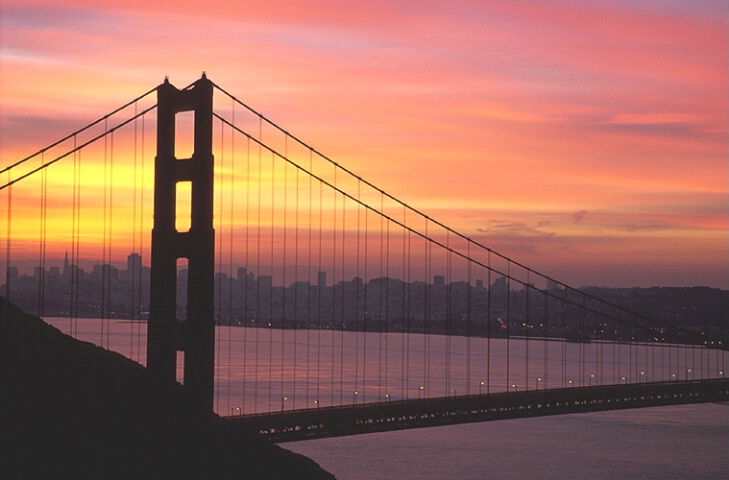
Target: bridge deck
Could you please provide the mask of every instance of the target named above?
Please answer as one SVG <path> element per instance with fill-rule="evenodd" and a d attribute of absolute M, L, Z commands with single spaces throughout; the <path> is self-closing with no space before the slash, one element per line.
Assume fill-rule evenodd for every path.
<path fill-rule="evenodd" d="M 345 406 L 241 416 L 226 417 L 225 421 L 233 428 L 255 429 L 261 435 L 277 443 L 444 425 L 528 417 L 672 405 L 729 401 L 729 379 L 582 387 L 546 390 L 410 400 L 352 406 Z"/>

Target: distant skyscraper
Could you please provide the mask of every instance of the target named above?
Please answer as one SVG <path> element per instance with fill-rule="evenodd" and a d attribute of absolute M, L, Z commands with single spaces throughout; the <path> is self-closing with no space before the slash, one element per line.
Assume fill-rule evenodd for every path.
<path fill-rule="evenodd" d="M 71 276 L 71 270 L 69 264 L 67 251 L 66 250 L 64 259 L 62 272 L 62 276 L 64 280 L 68 280 Z"/>
<path fill-rule="evenodd" d="M 326 276 L 326 271 L 318 271 L 317 276 L 317 286 L 321 288 L 322 288 L 326 287 L 327 283 Z"/>
<path fill-rule="evenodd" d="M 495 279 L 491 287 L 493 293 L 497 295 L 506 295 L 509 287 L 507 283 L 506 278 L 502 276 Z"/>
<path fill-rule="evenodd" d="M 15 284 L 17 281 L 19 277 L 19 272 L 18 268 L 14 266 L 10 266 L 9 268 L 8 266 L 6 278 L 8 284 Z"/>
<path fill-rule="evenodd" d="M 128 255 L 127 262 L 127 270 L 129 275 L 134 275 L 134 279 L 138 277 L 141 271 L 142 263 L 141 255 L 137 253 L 132 253 Z"/>
<path fill-rule="evenodd" d="M 236 278 L 238 282 L 242 285 L 246 285 L 247 275 L 247 268 L 245 267 L 241 267 L 237 268 L 237 273 Z"/>

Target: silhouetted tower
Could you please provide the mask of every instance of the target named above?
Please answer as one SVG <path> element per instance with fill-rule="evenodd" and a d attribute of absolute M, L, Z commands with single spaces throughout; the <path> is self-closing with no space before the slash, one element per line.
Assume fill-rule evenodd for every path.
<path fill-rule="evenodd" d="M 176 380 L 178 352 L 184 355 L 184 386 L 199 411 L 213 412 L 214 380 L 214 251 L 213 198 L 212 109 L 213 85 L 204 75 L 188 89 L 180 90 L 171 85 L 167 79 L 157 90 L 157 155 L 155 161 L 154 222 L 152 234 L 150 307 L 148 328 L 147 366 L 150 372 L 161 380 Z M 176 159 L 175 151 L 176 113 L 194 112 L 194 150 L 191 158 Z M 191 182 L 191 218 L 189 231 L 178 231 L 176 226 L 177 188 L 179 182 Z M 177 318 L 177 303 L 176 286 L 177 260 L 186 257 L 188 265 L 186 318 Z"/>

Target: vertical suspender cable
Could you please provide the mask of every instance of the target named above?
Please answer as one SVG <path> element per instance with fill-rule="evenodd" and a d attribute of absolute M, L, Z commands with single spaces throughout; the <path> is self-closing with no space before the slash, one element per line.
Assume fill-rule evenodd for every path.
<path fill-rule="evenodd" d="M 102 240 L 102 254 L 101 277 L 101 300 L 100 304 L 101 308 L 101 346 L 104 346 L 104 340 L 106 323 L 106 282 L 106 254 L 108 223 L 108 182 L 109 176 L 108 171 L 109 167 L 108 156 L 108 136 L 104 136 L 104 180 L 103 184 L 104 196 L 104 200 Z M 105 118 L 105 131 L 107 131 L 107 121 Z"/>
<path fill-rule="evenodd" d="M 215 290 L 217 291 L 217 296 L 216 308 L 217 314 L 214 318 L 215 327 L 216 356 L 215 363 L 220 367 L 221 347 L 221 329 L 223 313 L 222 306 L 223 284 L 223 251 L 224 225 L 223 216 L 224 181 L 225 159 L 225 125 L 221 120 L 220 127 L 220 158 L 218 180 L 218 227 L 217 238 L 218 236 L 217 261 L 218 265 L 217 269 Z M 216 367 L 214 380 L 216 393 L 215 398 L 215 410 L 220 412 L 220 369 Z M 230 411 L 228 404 L 225 411 Z"/>
<path fill-rule="evenodd" d="M 341 282 L 342 286 L 340 294 L 341 298 L 340 314 L 341 316 L 340 341 L 340 357 L 339 361 L 340 367 L 340 404 L 343 404 L 344 385 L 347 383 L 344 380 L 344 360 L 345 338 L 345 331 L 346 327 L 345 320 L 347 311 L 345 302 L 347 293 L 346 270 L 347 265 L 346 256 L 347 251 L 346 244 L 347 234 L 346 236 L 347 218 L 346 213 L 347 197 L 342 195 L 342 230 L 341 239 L 342 243 L 341 250 Z"/>
<path fill-rule="evenodd" d="M 269 320 L 268 324 L 269 342 L 269 347 L 268 404 L 268 409 L 270 412 L 272 408 L 273 368 L 273 347 L 274 303 L 274 294 L 275 290 L 274 283 L 275 233 L 275 183 L 276 177 L 275 166 L 275 155 L 272 151 L 271 158 L 271 213 L 270 244 L 270 260 L 271 264 L 269 265 L 271 276 L 269 296 Z"/>
<path fill-rule="evenodd" d="M 299 224 L 299 169 L 294 169 L 295 180 L 294 184 L 295 194 L 294 201 L 295 205 L 294 226 L 294 279 L 293 320 L 293 349 L 292 354 L 294 363 L 293 376 L 292 380 L 293 384 L 294 401 L 296 401 L 297 373 L 297 335 L 299 316 L 299 276 Z M 304 402 L 305 407 L 308 407 L 308 389 L 305 389 Z M 307 344 L 306 369 L 308 379 L 308 346 Z"/>
<path fill-rule="evenodd" d="M 566 322 L 567 314 L 567 293 L 569 289 L 564 286 L 563 291 L 563 300 L 561 305 L 562 315 L 561 321 L 562 325 L 562 343 L 561 341 L 562 349 L 562 380 L 563 382 L 562 386 L 564 387 L 568 385 L 567 380 L 567 344 L 566 340 L 567 328 L 567 320 Z"/>
<path fill-rule="evenodd" d="M 544 304 L 543 309 L 543 348 L 543 373 L 544 385 L 549 389 L 549 359 L 548 350 L 551 339 L 549 316 L 549 281 L 548 281 L 545 294 L 543 296 L 543 300 Z"/>
<path fill-rule="evenodd" d="M 337 279 L 337 215 L 338 211 L 337 204 L 337 191 L 333 189 L 332 208 L 332 282 L 331 307 L 331 362 L 331 387 L 330 391 L 331 395 L 330 405 L 334 406 L 335 390 L 335 343 L 336 321 L 336 301 Z M 337 184 L 337 166 L 334 165 L 333 180 L 335 187 Z M 340 391 L 341 389 L 341 381 L 340 383 Z"/>
<path fill-rule="evenodd" d="M 412 232 L 408 229 L 407 236 L 407 287 L 408 291 L 407 302 L 407 314 L 406 341 L 407 345 L 406 360 L 406 382 L 409 387 L 411 370 L 410 366 L 411 350 L 411 341 L 414 319 L 414 309 L 413 305 L 415 293 L 413 286 L 413 276 L 412 272 L 413 266 L 413 261 Z M 419 390 L 423 390 L 423 396 L 427 395 L 427 393 L 424 389 L 425 385 L 419 385 Z"/>
<path fill-rule="evenodd" d="M 312 252 L 312 221 L 313 217 L 312 190 L 312 153 L 309 149 L 309 173 L 308 178 L 309 182 L 308 189 L 308 214 L 307 245 L 306 302 L 307 306 L 306 311 L 306 375 L 307 381 L 305 393 L 305 405 L 308 409 L 310 396 L 311 367 L 310 352 L 311 348 L 310 333 L 312 325 L 312 278 L 311 274 Z M 298 233 L 299 203 L 299 178 L 297 173 L 297 251 L 298 258 Z"/>
<path fill-rule="evenodd" d="M 246 161 L 246 178 L 245 221 L 245 256 L 246 274 L 244 279 L 243 294 L 243 362 L 242 395 L 242 413 L 246 413 L 246 392 L 248 372 L 248 353 L 247 349 L 248 345 L 248 329 L 250 325 L 248 321 L 249 310 L 250 286 L 249 280 L 253 274 L 247 270 L 250 268 L 250 198 L 251 170 L 250 165 L 251 161 L 250 148 L 250 138 L 247 138 Z M 254 327 L 259 327 L 255 323 Z"/>
<path fill-rule="evenodd" d="M 74 168 L 72 220 L 72 244 L 71 248 L 70 273 L 71 302 L 70 313 L 71 318 L 70 333 L 74 337 L 77 335 L 79 282 L 78 274 L 79 254 L 80 206 L 81 176 L 80 171 L 81 166 L 80 162 L 81 152 L 75 151 L 74 156 Z M 77 136 L 73 135 L 74 151 L 77 145 Z"/>
<path fill-rule="evenodd" d="M 487 295 L 487 310 L 486 321 L 487 339 L 486 380 L 486 393 L 490 395 L 491 383 L 491 341 L 492 319 L 492 283 L 491 252 L 490 248 L 487 252 L 487 288 L 488 286 Z"/>
<path fill-rule="evenodd" d="M 451 338 L 453 334 L 453 296 L 452 286 L 453 282 L 452 273 L 452 257 L 450 247 L 450 233 L 446 230 L 446 308 L 445 361 L 445 388 L 444 395 L 449 397 L 451 389 L 451 349 L 452 343 Z"/>
<path fill-rule="evenodd" d="M 229 209 L 228 226 L 229 232 L 228 239 L 229 243 L 228 270 L 228 315 L 227 338 L 227 391 L 226 395 L 227 399 L 227 407 L 226 411 L 230 411 L 231 390 L 232 376 L 232 361 L 233 337 L 235 330 L 233 329 L 234 319 L 234 307 L 233 303 L 234 291 L 234 274 L 233 265 L 234 259 L 235 207 L 236 173 L 237 173 L 235 152 L 235 140 L 236 136 L 235 131 L 231 130 L 230 152 L 229 197 Z M 235 102 L 232 102 L 232 121 L 235 126 Z M 240 318 L 236 315 L 235 322 Z M 223 329 L 222 324 L 218 328 Z"/>
<path fill-rule="evenodd" d="M 471 243 L 470 240 L 467 244 L 467 278 L 466 317 L 466 338 L 467 344 L 466 367 L 466 395 L 470 395 L 471 381 L 471 352 L 472 348 L 471 335 L 472 305 L 472 274 L 471 249 Z"/>
<path fill-rule="evenodd" d="M 527 269 L 527 277 L 525 285 L 523 286 L 525 301 L 525 320 L 524 324 L 525 336 L 525 380 L 524 389 L 528 390 L 530 385 L 529 378 L 529 339 L 531 326 L 530 307 L 530 270 Z"/>
<path fill-rule="evenodd" d="M 603 362 L 604 358 L 603 345 L 604 347 L 604 330 L 603 325 L 604 303 L 600 301 L 600 312 L 598 316 L 599 341 L 598 348 L 598 352 L 597 356 L 599 365 L 598 364 L 599 373 L 598 384 L 605 383 L 604 378 Z"/>
<path fill-rule="evenodd" d="M 46 219 L 47 197 L 47 170 L 45 167 L 41 173 L 39 228 L 39 266 L 37 271 L 38 275 L 38 289 L 37 316 L 43 318 L 45 315 L 44 311 L 45 299 L 45 286 L 46 240 Z M 41 164 L 45 166 L 44 154 L 41 154 Z"/>
<path fill-rule="evenodd" d="M 111 317 L 112 301 L 111 295 L 112 269 L 113 237 L 113 212 L 114 205 L 113 201 L 114 185 L 115 147 L 115 136 L 113 130 L 110 135 L 110 147 L 109 190 L 109 222 L 108 245 L 107 261 L 108 265 L 107 272 L 106 294 L 107 302 L 108 325 L 106 331 L 106 337 L 105 341 L 108 349 L 110 342 Z"/>
<path fill-rule="evenodd" d="M 10 274 L 11 258 L 11 248 L 12 244 L 11 240 L 12 236 L 12 184 L 7 189 L 7 202 L 6 209 L 7 207 L 6 238 L 6 269 L 5 293 L 4 293 L 6 301 L 11 301 L 11 278 Z M 8 171 L 8 184 L 11 180 L 10 171 Z"/>
<path fill-rule="evenodd" d="M 262 238 L 262 227 L 261 223 L 262 219 L 262 190 L 263 186 L 262 177 L 262 148 L 260 142 L 258 145 L 258 187 L 257 210 L 257 232 L 256 237 L 257 241 L 256 256 L 256 275 L 258 275 L 256 283 L 255 307 L 256 311 L 256 323 L 255 321 L 256 333 L 255 348 L 256 370 L 253 376 L 256 380 L 254 383 L 254 412 L 258 414 L 258 376 L 259 370 L 258 366 L 259 350 L 259 343 L 258 339 L 261 326 L 261 277 L 260 273 L 262 268 L 261 264 Z M 262 141 L 262 120 L 259 116 L 259 133 L 258 140 Z"/>
<path fill-rule="evenodd" d="M 316 372 L 316 405 L 319 406 L 321 381 L 321 352 L 322 306 L 322 297 L 323 291 L 326 287 L 324 282 L 319 282 L 319 271 L 324 271 L 323 260 L 323 185 L 319 181 L 319 200 L 318 204 L 319 208 L 318 229 L 318 259 L 317 263 L 318 267 L 317 274 L 317 305 L 316 309 L 317 313 L 317 349 Z M 312 150 L 309 148 L 309 159 L 310 171 L 313 172 L 312 165 Z M 312 192 L 311 183 L 312 185 L 312 176 L 310 176 L 310 192 Z"/>
<path fill-rule="evenodd" d="M 287 170 L 288 162 L 282 162 L 283 170 L 283 187 L 282 191 L 283 205 L 282 238 L 282 252 L 281 256 L 282 266 L 282 277 L 281 302 L 282 306 L 281 317 L 280 366 L 280 377 L 281 389 L 280 396 L 282 400 L 282 410 L 283 408 L 283 400 L 285 396 L 285 360 L 285 343 L 286 322 L 289 320 L 286 314 L 287 288 L 287 256 L 288 244 L 287 240 L 288 220 L 288 168 Z M 287 141 L 287 135 L 284 139 L 285 145 L 284 159 L 288 157 L 286 155 Z M 295 392 L 291 392 L 291 396 L 295 398 Z"/>
<path fill-rule="evenodd" d="M 355 277 L 353 278 L 354 294 L 354 306 L 353 310 L 354 318 L 354 351 L 355 363 L 353 391 L 359 392 L 359 368 L 360 364 L 359 359 L 360 350 L 359 346 L 360 336 L 360 331 L 359 317 L 361 308 L 360 303 L 360 249 L 360 241 L 361 233 L 360 218 L 361 210 L 359 202 L 360 196 L 360 183 L 358 179 L 357 186 L 357 201 L 355 206 L 357 211 L 356 220 L 357 224 L 355 233 L 356 237 L 355 244 Z M 353 403 L 357 401 L 357 396 L 353 394 Z"/>
<path fill-rule="evenodd" d="M 132 236 L 131 253 L 136 253 L 137 249 L 137 220 L 138 170 L 137 158 L 138 150 L 138 119 L 134 119 L 134 127 L 133 154 L 132 156 L 133 164 L 132 218 Z M 128 276 L 129 290 L 128 294 L 129 302 L 130 338 L 130 357 L 135 360 L 134 346 L 135 348 L 135 325 L 137 322 L 137 311 L 135 307 L 137 302 L 136 295 L 136 277 L 137 261 L 131 263 L 131 271 L 126 272 Z M 138 106 L 135 102 L 135 118 L 137 114 Z"/>
<path fill-rule="evenodd" d="M 425 219 L 424 240 L 424 254 L 423 258 L 424 264 L 424 292 L 423 315 L 423 375 L 422 384 L 427 390 L 429 387 L 429 378 L 430 356 L 429 348 L 431 335 L 428 330 L 430 317 L 430 308 L 432 280 L 431 262 L 430 253 L 429 232 L 428 230 L 429 224 L 427 216 Z"/>
<path fill-rule="evenodd" d="M 144 138 L 145 128 L 144 115 L 141 118 L 141 126 L 139 154 L 141 164 L 139 168 L 139 227 L 135 236 L 137 248 L 139 259 L 135 264 L 135 272 L 133 284 L 136 292 L 135 296 L 136 302 L 135 308 L 137 321 L 134 322 L 135 328 L 135 336 L 137 352 L 137 361 L 141 362 L 142 354 L 141 348 L 142 308 L 143 303 L 142 290 L 142 274 L 144 262 L 144 246 L 143 242 L 144 222 L 144 176 L 145 172 L 144 151 Z M 137 149 L 137 140 L 136 123 L 135 126 L 135 153 Z M 137 164 L 136 155 L 135 157 L 135 165 Z"/>
<path fill-rule="evenodd" d="M 389 375 L 389 349 L 390 301 L 390 278 L 389 274 L 390 264 L 390 221 L 386 220 L 385 249 L 385 275 L 384 279 L 385 299 L 385 311 L 384 315 L 385 325 L 384 363 L 384 389 L 387 401 L 389 399 L 388 385 Z"/>
<path fill-rule="evenodd" d="M 622 346 L 625 341 L 623 337 L 622 327 L 621 330 L 618 334 L 619 336 L 617 340 L 619 340 L 620 346 L 617 347 L 617 359 L 618 371 L 616 381 L 618 383 L 622 383 L 622 370 L 623 372 L 622 363 Z M 619 324 L 621 312 L 619 310 L 617 313 L 617 319 L 614 319 L 614 324 L 613 328 L 617 333 L 617 328 Z M 618 343 L 616 340 L 616 347 Z"/>
<path fill-rule="evenodd" d="M 408 278 L 407 273 L 407 232 L 403 227 L 402 232 L 402 277 L 401 285 L 402 289 L 401 306 L 401 333 L 401 392 L 405 399 L 409 399 L 409 392 L 407 388 L 407 381 L 406 358 L 408 346 L 406 342 L 407 334 L 405 327 L 407 324 L 407 290 L 406 292 Z M 406 210 L 403 206 L 403 225 L 405 224 L 406 214 Z"/>
<path fill-rule="evenodd" d="M 383 317 L 384 313 L 383 302 L 386 293 L 382 286 L 387 284 L 388 279 L 385 277 L 383 267 L 384 244 L 383 233 L 384 235 L 383 226 L 384 216 L 380 214 L 380 225 L 379 272 L 379 277 L 380 281 L 378 299 L 379 305 L 377 310 L 378 334 L 378 380 L 377 384 L 379 389 L 378 401 L 382 401 L 382 393 L 387 394 L 387 388 L 386 383 L 383 383 L 383 367 L 386 368 L 386 364 L 383 364 L 383 351 L 382 347 L 383 341 L 383 320 L 387 317 Z M 380 198 L 380 212 L 384 212 L 383 201 L 383 197 L 381 193 Z M 387 338 L 385 333 L 384 340 Z"/>
<path fill-rule="evenodd" d="M 364 240 L 363 291 L 364 302 L 363 303 L 363 341 L 362 380 L 363 391 L 367 388 L 367 348 L 368 326 L 367 316 L 369 311 L 367 302 L 368 296 L 368 281 L 369 283 L 368 270 L 368 215 L 369 209 L 365 209 L 364 228 Z M 363 403 L 366 397 L 364 397 L 365 392 L 363 392 Z"/>
<path fill-rule="evenodd" d="M 507 263 L 507 279 L 506 284 L 507 288 L 506 297 L 506 333 L 507 337 L 506 356 L 506 388 L 508 393 L 510 386 L 510 362 L 511 358 L 510 354 L 511 332 L 511 325 L 512 321 L 511 316 L 511 280 L 512 280 L 510 271 L 511 269 L 511 263 L 510 259 Z"/>

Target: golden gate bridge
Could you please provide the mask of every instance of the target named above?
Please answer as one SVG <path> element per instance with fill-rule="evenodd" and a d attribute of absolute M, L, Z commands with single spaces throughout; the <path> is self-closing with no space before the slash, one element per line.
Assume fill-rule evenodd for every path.
<path fill-rule="evenodd" d="M 545 275 L 451 228 L 364 179 L 271 121 L 205 77 L 180 90 L 166 81 L 79 130 L 0 170 L 5 240 L 3 296 L 31 313 L 52 318 L 74 336 L 84 329 L 86 316 L 99 319 L 95 342 L 110 347 L 120 319 L 126 319 L 129 354 L 161 378 L 179 378 L 202 411 L 215 411 L 280 441 L 502 418 L 667 404 L 725 400 L 729 394 L 726 379 L 727 360 L 725 340 L 633 312 Z"/>

